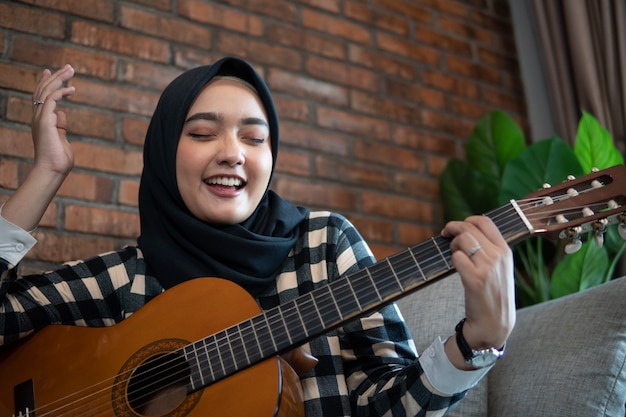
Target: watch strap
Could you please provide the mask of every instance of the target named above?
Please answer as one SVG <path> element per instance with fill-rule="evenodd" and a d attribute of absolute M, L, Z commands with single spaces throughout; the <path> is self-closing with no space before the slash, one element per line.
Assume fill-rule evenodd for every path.
<path fill-rule="evenodd" d="M 456 337 L 456 341 L 460 351 L 465 361 L 471 360 L 474 355 L 473 351 L 468 344 L 464 336 L 463 337 L 462 329 L 465 322 L 467 318 L 463 318 L 455 327 Z"/>

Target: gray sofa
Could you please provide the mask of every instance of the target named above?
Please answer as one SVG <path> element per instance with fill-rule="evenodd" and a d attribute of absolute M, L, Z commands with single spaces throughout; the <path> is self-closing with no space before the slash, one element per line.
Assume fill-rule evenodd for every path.
<path fill-rule="evenodd" d="M 625 417 L 626 391 L 626 278 L 621 278 L 577 294 L 519 310 L 515 328 L 508 342 L 506 354 L 487 375 L 449 415 L 468 417 L 560 416 L 565 417 Z M 398 301 L 399 306 L 411 329 L 418 349 L 422 352 L 437 335 L 444 338 L 453 333 L 454 326 L 464 315 L 462 286 L 458 275 L 452 275 L 428 286 Z"/>

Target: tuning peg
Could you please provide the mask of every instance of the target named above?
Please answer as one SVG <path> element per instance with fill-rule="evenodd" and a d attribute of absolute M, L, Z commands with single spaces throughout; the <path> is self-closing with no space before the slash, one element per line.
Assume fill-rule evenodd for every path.
<path fill-rule="evenodd" d="M 576 227 L 568 230 L 568 234 L 569 242 L 565 245 L 564 250 L 566 254 L 572 254 L 578 251 L 582 246 L 582 242 L 580 238 L 580 227 Z"/>
<path fill-rule="evenodd" d="M 626 215 L 623 214 L 619 216 L 619 223 L 617 228 L 619 236 L 624 240 L 626 240 Z"/>
<path fill-rule="evenodd" d="M 596 246 L 599 248 L 603 247 L 604 240 L 604 236 L 607 229 L 608 221 L 607 219 L 601 219 L 597 221 L 596 221 L 593 226 L 595 234 L 594 234 Z"/>

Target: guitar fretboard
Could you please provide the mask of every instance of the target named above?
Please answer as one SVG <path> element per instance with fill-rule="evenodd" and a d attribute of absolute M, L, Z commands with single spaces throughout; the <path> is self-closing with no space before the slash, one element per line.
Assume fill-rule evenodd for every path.
<path fill-rule="evenodd" d="M 454 269 L 450 262 L 451 254 L 448 238 L 437 236 L 383 260 L 369 267 L 337 280 L 262 313 L 250 319 L 186 346 L 181 350 L 192 369 L 188 391 L 193 392 L 251 365 L 288 350 L 343 324 L 351 319 L 364 315 L 411 292 L 419 287 L 451 273 Z M 487 214 L 494 222 L 509 243 L 519 240 L 532 232 L 514 201 Z"/>

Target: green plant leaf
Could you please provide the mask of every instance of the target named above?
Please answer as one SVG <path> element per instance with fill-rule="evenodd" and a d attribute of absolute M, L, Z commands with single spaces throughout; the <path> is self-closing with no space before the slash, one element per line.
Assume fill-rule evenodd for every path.
<path fill-rule="evenodd" d="M 445 222 L 452 220 L 461 220 L 473 214 L 482 214 L 493 208 L 490 204 L 487 196 L 494 193 L 494 190 L 489 190 L 486 183 L 481 179 L 481 175 L 470 167 L 466 162 L 456 159 L 452 159 L 448 164 L 440 176 L 440 198 L 443 208 L 443 217 Z"/>
<path fill-rule="evenodd" d="M 613 140 L 609 132 L 600 125 L 596 118 L 583 110 L 583 115 L 579 122 L 574 151 L 580 162 L 583 168 L 583 173 L 589 173 L 594 168 L 603 169 L 624 163 L 623 157 L 614 145 Z"/>
<path fill-rule="evenodd" d="M 561 139 L 557 137 L 553 137 L 535 143 L 525 149 L 518 157 L 507 164 L 502 176 L 500 193 L 498 203 L 502 204 L 513 199 L 519 199 L 530 193 L 539 189 L 545 184 L 557 184 L 566 179 L 568 175 L 582 176 L 582 168 L 572 149 Z"/>
<path fill-rule="evenodd" d="M 558 264 L 553 271 L 552 278 L 551 294 L 553 298 L 556 298 L 581 291 L 598 285 L 604 282 L 605 271 L 609 268 L 609 259 L 606 251 L 597 247 L 593 241 L 586 241 L 576 253 L 565 256 Z"/>
<path fill-rule="evenodd" d="M 523 132 L 512 118 L 502 111 L 493 111 L 482 117 L 478 122 L 468 140 L 466 148 L 466 155 L 468 164 L 482 175 L 483 181 L 488 182 L 488 188 L 498 191 L 500 184 L 501 177 L 505 166 L 522 152 L 526 146 Z M 492 201 L 494 209 L 497 204 L 497 192 L 495 192 Z"/>

